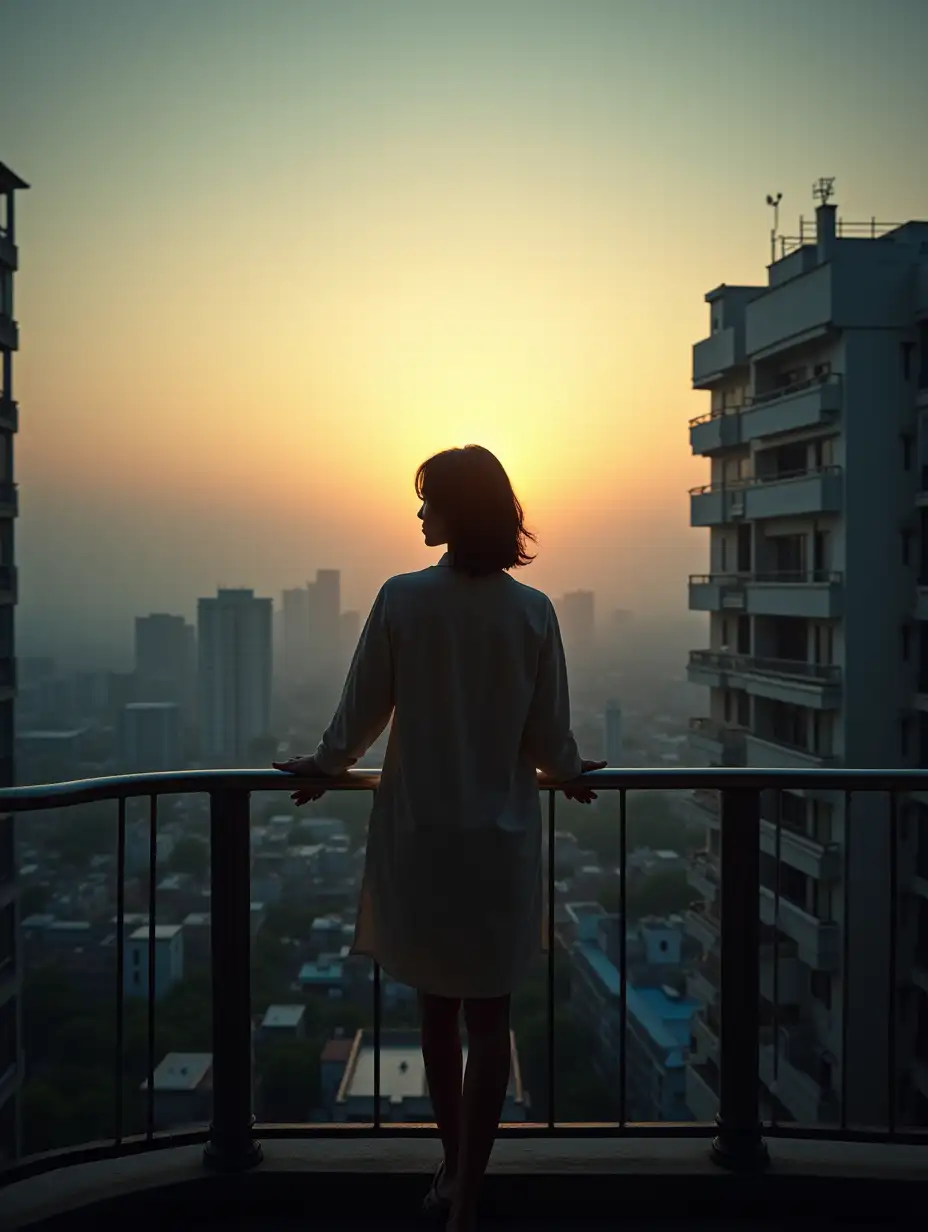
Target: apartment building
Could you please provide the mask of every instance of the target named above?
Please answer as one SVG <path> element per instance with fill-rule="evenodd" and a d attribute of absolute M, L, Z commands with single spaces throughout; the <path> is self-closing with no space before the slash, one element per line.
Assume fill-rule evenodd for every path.
<path fill-rule="evenodd" d="M 250 589 L 219 589 L 215 598 L 199 598 L 197 631 L 200 741 L 201 760 L 205 763 L 231 766 L 249 764 L 253 740 L 269 733 L 272 672 L 272 600 L 259 598 Z"/>
<path fill-rule="evenodd" d="M 707 294 L 710 332 L 693 350 L 693 386 L 710 394 L 710 410 L 689 423 L 692 451 L 710 460 L 710 482 L 691 493 L 691 525 L 709 529 L 709 571 L 689 580 L 689 607 L 709 614 L 708 645 L 689 654 L 688 679 L 708 688 L 707 714 L 691 720 L 691 760 L 718 766 L 894 768 L 928 766 L 928 223 L 845 225 L 830 201 L 832 181 L 820 181 L 814 227 L 782 241 L 764 286 L 720 286 Z M 761 1070 L 766 1113 L 787 1120 L 830 1123 L 845 1115 L 850 1124 L 928 1123 L 928 812 L 916 797 L 899 806 L 898 903 L 895 946 L 889 895 L 892 845 L 889 801 L 873 793 L 857 793 L 850 804 L 839 793 L 786 791 L 762 800 L 761 834 L 762 1007 Z M 704 1003 L 687 1072 L 688 1102 L 698 1120 L 717 1107 L 718 802 L 715 793 L 697 793 L 694 803 L 707 823 L 706 848 L 693 863 L 689 877 L 706 901 L 688 915 L 688 928 L 705 948 L 705 963 L 690 982 Z M 889 1057 L 894 1058 L 897 1086 L 890 1106 Z M 891 948 L 897 956 L 896 989 L 890 994 Z"/>
<path fill-rule="evenodd" d="M 19 336 L 14 314 L 13 283 L 18 264 L 15 218 L 16 193 L 29 186 L 0 162 L 0 787 L 14 786 L 14 702 L 16 691 L 14 635 L 14 609 L 17 597 L 14 525 L 18 510 L 17 490 L 14 481 L 14 437 L 18 429 L 18 406 L 14 398 L 13 355 L 18 349 Z M 23 1065 L 21 999 L 22 953 L 17 924 L 18 900 L 15 866 L 14 818 L 4 814 L 0 818 L 0 1165 L 19 1156 L 21 1122 L 19 1103 Z"/>

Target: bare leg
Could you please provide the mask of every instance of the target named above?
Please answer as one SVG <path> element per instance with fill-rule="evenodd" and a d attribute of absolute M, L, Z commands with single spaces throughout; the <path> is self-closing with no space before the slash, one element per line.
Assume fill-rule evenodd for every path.
<path fill-rule="evenodd" d="M 444 1152 L 444 1178 L 439 1190 L 450 1195 L 458 1170 L 460 1124 L 461 1120 L 463 1060 L 459 1026 L 460 1000 L 419 993 L 421 1044 L 429 1092 Z"/>
<path fill-rule="evenodd" d="M 510 999 L 508 995 L 498 998 L 464 1000 L 464 1010 L 468 1042 L 468 1057 L 464 1079 L 458 1181 L 448 1225 L 449 1232 L 467 1232 L 474 1227 L 478 1194 L 494 1143 L 510 1077 L 510 1038 L 509 1021 Z"/>

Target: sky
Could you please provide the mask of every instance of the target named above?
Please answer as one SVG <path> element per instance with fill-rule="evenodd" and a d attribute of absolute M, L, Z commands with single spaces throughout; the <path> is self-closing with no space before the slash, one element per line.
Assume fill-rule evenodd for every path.
<path fill-rule="evenodd" d="M 20 494 L 18 642 L 21 654 L 103 648 L 121 662 L 130 654 L 133 616 L 157 610 L 195 616 L 197 597 L 240 584 L 275 597 L 323 567 L 341 567 L 345 606 L 367 607 L 384 576 L 433 563 L 420 538 L 412 480 L 418 462 L 437 449 L 476 441 L 496 451 L 509 471 L 539 539 L 538 561 L 518 576 L 551 592 L 593 587 L 601 610 L 620 605 L 655 619 L 686 616 L 686 574 L 706 568 L 707 532 L 689 530 L 687 489 L 705 480 L 708 463 L 689 455 L 687 421 L 707 409 L 708 394 L 690 391 L 691 345 L 709 332 L 705 292 L 720 284 L 765 282 L 771 218 L 765 195 L 782 191 L 781 229 L 788 234 L 813 213 L 812 182 L 829 174 L 845 219 L 928 219 L 928 164 L 924 157 L 928 4 L 918 0 L 484 0 L 1 0 L 0 5 L 0 158 L 32 186 L 18 198 L 16 308 L 22 342 L 14 377 L 21 418 L 14 465 Z"/>

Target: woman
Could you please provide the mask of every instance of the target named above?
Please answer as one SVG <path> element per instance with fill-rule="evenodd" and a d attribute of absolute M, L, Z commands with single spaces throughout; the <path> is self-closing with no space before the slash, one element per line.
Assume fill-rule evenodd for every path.
<path fill-rule="evenodd" d="M 547 596 L 514 580 L 507 571 L 530 562 L 523 512 L 501 463 L 488 450 L 474 445 L 438 453 L 420 466 L 415 480 L 425 545 L 448 547 L 436 566 L 389 579 L 377 595 L 351 664 L 340 705 L 315 754 L 273 764 L 282 771 L 315 778 L 342 774 L 361 757 L 393 718 L 381 779 L 372 810 L 353 953 L 372 956 L 392 977 L 419 990 L 424 1066 L 444 1154 L 425 1204 L 427 1210 L 447 1212 L 450 1232 L 464 1232 L 474 1225 L 477 1192 L 489 1159 L 510 1077 L 509 996 L 543 946 L 542 825 L 537 770 L 564 782 L 606 764 L 581 760 L 570 727 L 567 673 L 558 622 Z M 469 1043 L 464 1082 L 458 1020 L 462 1002 Z M 315 783 L 292 793 L 297 805 L 321 797 L 325 788 Z M 579 783 L 564 790 L 568 797 L 588 804 L 596 793 Z"/>

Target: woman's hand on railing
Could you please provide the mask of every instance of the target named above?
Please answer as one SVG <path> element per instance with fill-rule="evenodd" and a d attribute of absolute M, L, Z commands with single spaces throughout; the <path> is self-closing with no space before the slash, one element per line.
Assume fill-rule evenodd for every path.
<path fill-rule="evenodd" d="M 322 778 L 331 777 L 324 774 L 317 765 L 313 755 L 298 757 L 293 757 L 284 762 L 272 762 L 273 768 L 302 777 L 318 777 Z M 291 799 L 299 806 L 320 799 L 325 793 L 325 787 L 299 788 L 291 794 Z"/>
<path fill-rule="evenodd" d="M 564 794 L 567 798 L 580 803 L 588 804 L 597 798 L 597 793 L 590 788 L 580 785 L 580 778 L 573 781 L 577 785 L 563 788 Z M 591 771 L 606 768 L 607 761 L 596 761 L 581 759 L 581 775 Z"/>

